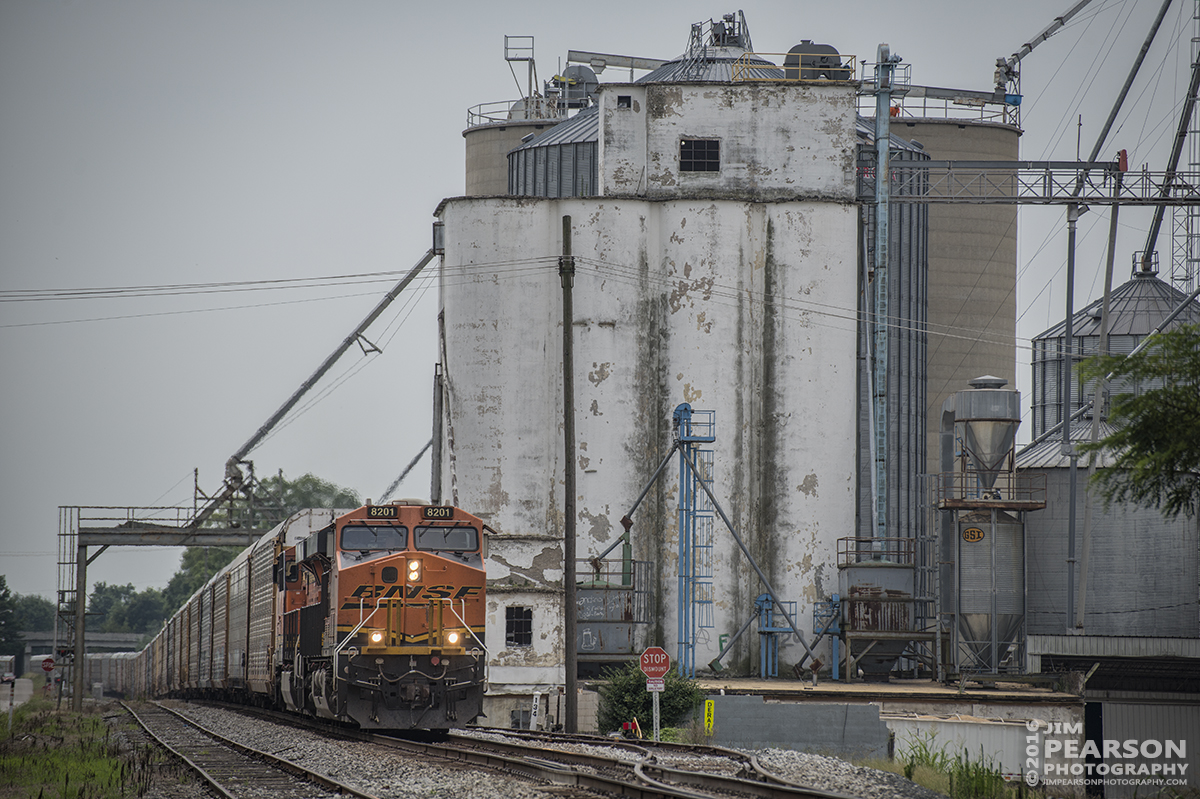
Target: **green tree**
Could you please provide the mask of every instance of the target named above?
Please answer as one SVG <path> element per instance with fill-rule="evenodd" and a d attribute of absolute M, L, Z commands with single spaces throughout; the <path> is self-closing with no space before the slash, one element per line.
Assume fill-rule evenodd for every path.
<path fill-rule="evenodd" d="M 43 632 L 53 630 L 56 611 L 55 605 L 50 601 L 36 594 L 26 595 L 14 594 L 14 605 L 17 630 L 24 632 Z"/>
<path fill-rule="evenodd" d="M 124 609 L 123 624 L 129 631 L 147 635 L 157 632 L 165 619 L 165 606 L 163 592 L 151 587 L 143 590 L 131 598 Z"/>
<path fill-rule="evenodd" d="M 646 688 L 646 679 L 637 661 L 632 661 L 623 668 L 607 671 L 605 682 L 599 687 L 600 701 L 598 713 L 598 725 L 602 734 L 621 729 L 621 724 L 636 718 L 643 731 L 652 728 L 653 698 Z M 679 675 L 675 668 L 665 675 L 665 688 L 660 698 L 660 726 L 674 726 L 684 721 L 703 704 L 704 693 L 695 682 Z"/>
<path fill-rule="evenodd" d="M 93 585 L 92 592 L 88 599 L 87 610 L 89 617 L 87 624 L 93 630 L 103 632 L 130 632 L 122 628 L 123 624 L 124 608 L 137 591 L 132 583 L 123 586 L 111 585 L 104 582 L 98 582 Z"/>
<path fill-rule="evenodd" d="M 88 611 L 92 618 L 89 622 L 90 628 L 99 632 L 148 634 L 157 631 L 165 617 L 162 592 L 150 587 L 138 593 L 132 584 L 117 586 L 99 582 L 94 585 L 88 604 Z"/>
<path fill-rule="evenodd" d="M 285 517 L 299 510 L 310 508 L 355 508 L 363 504 L 357 492 L 339 486 L 308 473 L 294 480 L 287 480 L 281 472 L 260 482 L 260 491 L 275 499 L 285 511 Z"/>
<path fill-rule="evenodd" d="M 1200 324 L 1183 325 L 1158 336 L 1142 351 L 1134 356 L 1106 355 L 1087 358 L 1080 366 L 1080 377 L 1086 384 L 1112 373 L 1115 379 L 1140 384 L 1140 392 L 1114 394 L 1108 420 L 1117 430 L 1093 445 L 1089 442 L 1080 448 L 1085 452 L 1108 450 L 1115 462 L 1095 473 L 1094 484 L 1107 503 L 1127 501 L 1147 507 L 1159 507 L 1166 517 L 1195 516 L 1200 508 Z"/>

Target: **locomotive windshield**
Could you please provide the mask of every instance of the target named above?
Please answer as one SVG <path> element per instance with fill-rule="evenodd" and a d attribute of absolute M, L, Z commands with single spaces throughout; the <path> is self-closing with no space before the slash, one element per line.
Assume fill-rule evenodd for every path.
<path fill-rule="evenodd" d="M 342 529 L 341 540 L 341 549 L 346 550 L 354 550 L 363 551 L 405 549 L 407 545 L 407 528 L 403 526 L 383 525 L 347 525 Z"/>
<path fill-rule="evenodd" d="M 479 543 L 478 532 L 476 528 L 468 526 L 420 526 L 415 528 L 415 548 L 419 550 L 433 551 L 470 552 L 478 549 Z"/>

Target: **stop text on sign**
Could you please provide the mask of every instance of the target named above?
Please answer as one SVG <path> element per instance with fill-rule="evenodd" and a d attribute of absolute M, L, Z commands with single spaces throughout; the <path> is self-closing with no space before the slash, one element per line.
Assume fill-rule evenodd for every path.
<path fill-rule="evenodd" d="M 670 656 L 660 647 L 648 647 L 641 655 L 639 663 L 641 669 L 646 676 L 653 679 L 663 678 L 670 669 Z"/>

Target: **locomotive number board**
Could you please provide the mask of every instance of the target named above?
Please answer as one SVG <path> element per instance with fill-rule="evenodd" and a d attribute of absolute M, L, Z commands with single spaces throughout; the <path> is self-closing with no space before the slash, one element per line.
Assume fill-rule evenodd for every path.
<path fill-rule="evenodd" d="M 422 508 L 422 519 L 429 520 L 453 519 L 454 515 L 454 508 L 447 506 L 426 506 Z"/>
<path fill-rule="evenodd" d="M 368 518 L 375 519 L 395 519 L 399 518 L 398 513 L 398 507 L 391 505 L 386 505 L 382 506 L 372 506 L 368 507 Z"/>

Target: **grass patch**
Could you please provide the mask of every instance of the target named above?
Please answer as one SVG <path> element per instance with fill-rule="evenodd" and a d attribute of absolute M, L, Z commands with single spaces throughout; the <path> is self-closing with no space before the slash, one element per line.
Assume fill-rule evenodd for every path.
<path fill-rule="evenodd" d="M 977 758 L 964 750 L 954 753 L 936 743 L 936 734 L 932 732 L 924 735 L 918 734 L 908 741 L 905 753 L 898 759 L 872 761 L 861 765 L 902 775 L 916 784 L 949 796 L 953 799 L 1022 799 L 1040 794 L 1020 781 L 1009 783 L 1003 777 L 998 763 L 984 754 L 981 748 Z"/>
<path fill-rule="evenodd" d="M 144 796 L 164 761 L 155 748 L 145 744 L 129 745 L 107 724 L 94 706 L 80 714 L 58 711 L 52 702 L 39 696 L 15 709 L 11 734 L 7 729 L 0 745 L 0 799 L 124 799 Z"/>

